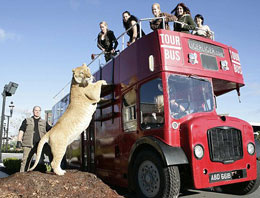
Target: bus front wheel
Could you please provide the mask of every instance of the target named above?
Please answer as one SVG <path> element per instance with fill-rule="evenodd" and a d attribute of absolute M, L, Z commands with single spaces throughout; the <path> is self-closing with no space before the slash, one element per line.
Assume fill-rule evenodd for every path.
<path fill-rule="evenodd" d="M 162 161 L 159 156 L 155 153 L 150 151 L 141 151 L 138 155 L 135 161 L 134 166 L 134 172 L 135 190 L 138 196 L 144 198 L 159 198 L 174 197 L 178 197 L 180 189 L 180 177 L 178 167 L 174 166 L 164 167 Z"/>

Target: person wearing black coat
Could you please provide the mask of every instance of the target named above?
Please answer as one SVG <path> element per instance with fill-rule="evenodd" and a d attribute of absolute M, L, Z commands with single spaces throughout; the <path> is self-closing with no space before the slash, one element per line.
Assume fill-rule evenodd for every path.
<path fill-rule="evenodd" d="M 138 23 L 138 19 L 133 15 L 130 14 L 130 12 L 126 11 L 122 14 L 123 19 L 123 23 L 125 30 L 127 30 L 131 27 L 132 27 L 127 33 L 130 38 L 129 39 L 128 46 L 135 42 L 139 37 L 140 39 L 140 27 Z M 143 31 L 142 30 L 142 36 L 146 34 Z"/>
<path fill-rule="evenodd" d="M 107 23 L 104 21 L 103 21 L 99 23 L 101 31 L 98 35 L 97 40 L 97 44 L 98 48 L 104 52 L 104 54 L 106 62 L 108 62 L 112 57 L 116 55 L 116 49 L 118 45 L 118 41 L 117 41 L 113 31 L 109 30 L 108 27 Z"/>

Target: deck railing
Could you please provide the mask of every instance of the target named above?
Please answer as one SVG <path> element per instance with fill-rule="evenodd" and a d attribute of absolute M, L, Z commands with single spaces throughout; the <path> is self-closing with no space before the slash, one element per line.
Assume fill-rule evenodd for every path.
<path fill-rule="evenodd" d="M 130 31 L 135 25 L 139 24 L 140 30 L 139 35 L 140 33 L 140 39 L 142 36 L 142 26 L 143 22 L 150 22 L 151 20 L 162 19 L 163 21 L 163 29 L 165 29 L 165 17 L 154 17 L 152 18 L 145 18 L 138 20 L 136 24 L 127 29 L 126 31 L 119 35 L 116 39 L 118 42 L 121 38 L 122 39 L 121 42 L 121 52 L 125 49 L 125 36 L 129 30 Z M 101 57 L 107 52 L 103 51 L 100 53 L 91 55 L 92 60 L 86 65 L 91 68 L 91 72 L 94 73 L 98 70 L 105 65 L 105 64 L 101 62 Z M 61 94 L 64 96 L 64 91 L 66 87 L 71 83 L 69 82 L 52 98 L 56 100 L 57 96 Z M 185 24 L 185 23 L 177 21 L 176 21 L 173 23 Z M 214 33 L 212 30 L 211 33 L 213 36 L 213 41 L 214 39 Z M 97 62 L 96 61 L 96 60 L 98 60 L 98 64 L 92 65 Z M 119 54 L 120 54 L 120 50 L 119 52 L 116 56 Z"/>

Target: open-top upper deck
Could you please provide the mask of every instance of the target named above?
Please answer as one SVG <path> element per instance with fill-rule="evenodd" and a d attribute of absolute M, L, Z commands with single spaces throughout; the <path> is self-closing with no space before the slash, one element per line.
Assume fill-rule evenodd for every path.
<path fill-rule="evenodd" d="M 166 30 L 157 30 L 139 39 L 130 46 L 125 49 L 115 58 L 102 68 L 102 78 L 100 72 L 96 72 L 96 79 L 103 78 L 111 83 L 112 75 L 114 75 L 114 84 L 120 83 L 129 84 L 130 79 L 135 79 L 135 81 L 139 81 L 161 71 L 173 72 L 181 74 L 212 78 L 215 95 L 220 95 L 243 86 L 244 84 L 239 57 L 237 50 L 231 47 L 209 39 L 189 34 Z"/>
<path fill-rule="evenodd" d="M 208 77 L 213 79 L 213 85 L 215 94 L 218 95 L 225 93 L 236 88 L 244 85 L 244 84 L 239 57 L 237 50 L 233 48 L 211 40 L 201 37 L 188 34 L 170 31 L 161 30 L 157 32 L 157 41 L 158 39 L 161 53 L 161 65 L 163 70 L 172 71 L 193 75 Z"/>

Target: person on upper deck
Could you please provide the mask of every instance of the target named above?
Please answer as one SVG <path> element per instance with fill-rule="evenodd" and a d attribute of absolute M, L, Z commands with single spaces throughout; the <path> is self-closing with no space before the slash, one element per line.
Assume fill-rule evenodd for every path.
<path fill-rule="evenodd" d="M 123 23 L 125 30 L 127 30 L 131 27 L 132 27 L 127 33 L 130 38 L 128 44 L 127 42 L 127 46 L 129 46 L 133 43 L 139 38 L 140 38 L 140 27 L 138 23 L 137 24 L 138 20 L 134 15 L 131 15 L 129 11 L 124 11 L 122 15 L 123 19 Z M 142 36 L 146 34 L 143 31 L 142 30 Z"/>
<path fill-rule="evenodd" d="M 213 35 L 211 30 L 210 30 L 209 26 L 205 25 L 203 25 L 204 21 L 204 19 L 202 15 L 198 14 L 194 17 L 194 20 L 197 26 L 195 30 L 192 31 L 192 34 L 205 37 L 208 38 L 213 39 Z"/>
<path fill-rule="evenodd" d="M 104 54 L 106 62 L 108 62 L 112 57 L 116 55 L 116 53 L 115 49 L 116 49 L 118 45 L 118 41 L 117 41 L 113 32 L 114 31 L 109 30 L 108 27 L 107 23 L 105 21 L 101 21 L 99 25 L 100 25 L 100 30 L 101 30 L 99 34 L 98 35 L 97 40 L 97 44 L 98 48 L 104 52 L 106 54 Z"/>
<path fill-rule="evenodd" d="M 166 13 L 162 13 L 160 8 L 160 4 L 158 3 L 154 3 L 152 6 L 152 12 L 155 18 L 156 17 L 165 17 L 165 21 L 164 19 L 165 24 L 165 28 L 166 30 L 170 30 L 170 28 L 168 22 L 176 21 L 177 19 L 177 17 L 173 15 Z M 163 19 L 161 18 L 159 19 L 155 19 L 150 21 L 150 26 L 152 30 L 161 29 L 163 29 Z"/>
<path fill-rule="evenodd" d="M 179 3 L 171 12 L 171 13 L 175 13 L 175 15 L 178 19 L 174 24 L 174 31 L 182 32 L 186 33 L 190 33 L 190 30 L 194 30 L 196 26 L 196 25 L 193 20 L 190 14 L 190 11 L 188 7 L 183 3 Z"/>

